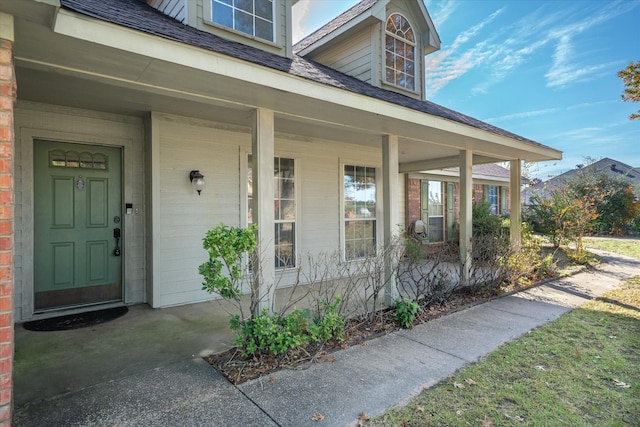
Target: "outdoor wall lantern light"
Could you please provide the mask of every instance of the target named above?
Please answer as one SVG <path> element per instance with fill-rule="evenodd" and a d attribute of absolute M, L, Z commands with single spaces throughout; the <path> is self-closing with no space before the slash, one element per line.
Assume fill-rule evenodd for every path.
<path fill-rule="evenodd" d="M 197 170 L 192 170 L 189 175 L 190 180 L 192 184 L 196 190 L 198 194 L 199 195 L 200 195 L 205 183 L 204 180 L 204 176 Z"/>

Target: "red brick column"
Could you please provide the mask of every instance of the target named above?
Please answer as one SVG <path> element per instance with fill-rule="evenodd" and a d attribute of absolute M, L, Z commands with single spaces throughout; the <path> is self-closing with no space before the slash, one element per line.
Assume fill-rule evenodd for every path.
<path fill-rule="evenodd" d="M 407 178 L 405 191 L 406 193 L 406 226 L 408 227 L 417 220 L 421 219 L 421 179 Z"/>
<path fill-rule="evenodd" d="M 0 426 L 9 426 L 11 422 L 12 394 L 12 372 L 14 348 L 14 336 L 13 315 L 14 303 L 13 299 L 14 281 L 13 261 L 14 257 L 14 199 L 13 194 L 14 134 L 13 111 L 17 93 L 13 62 L 13 42 L 0 38 Z"/>

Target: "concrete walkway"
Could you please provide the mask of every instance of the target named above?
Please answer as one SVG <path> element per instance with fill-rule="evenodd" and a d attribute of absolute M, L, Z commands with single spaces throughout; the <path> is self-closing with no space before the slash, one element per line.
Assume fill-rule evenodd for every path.
<path fill-rule="evenodd" d="M 466 364 L 476 361 L 503 344 L 618 286 L 620 282 L 640 273 L 640 261 L 601 252 L 607 262 L 597 270 L 584 272 L 455 313 L 409 330 L 403 330 L 333 354 L 335 361 L 308 365 L 307 369 L 281 371 L 237 386 L 232 385 L 201 359 L 201 355 L 223 350 L 232 342 L 232 335 L 216 322 L 226 322 L 226 314 L 208 303 L 162 310 L 135 307 L 123 318 L 89 329 L 59 332 L 31 332 L 17 326 L 14 384 L 15 405 L 14 426 L 260 426 L 342 426 L 355 424 L 359 413 L 376 416 L 451 375 Z M 311 420 L 316 413 L 324 415 L 323 421 Z"/>

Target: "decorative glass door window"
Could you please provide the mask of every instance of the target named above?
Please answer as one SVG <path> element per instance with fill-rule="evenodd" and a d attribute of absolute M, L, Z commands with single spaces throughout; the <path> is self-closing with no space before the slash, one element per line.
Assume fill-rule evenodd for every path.
<path fill-rule="evenodd" d="M 211 0 L 211 21 L 224 26 L 258 38 L 272 42 L 274 41 L 274 23 L 273 0 Z"/>
<path fill-rule="evenodd" d="M 345 259 L 349 260 L 365 258 L 376 254 L 376 183 L 375 168 L 361 166 L 345 165 L 343 178 L 344 182 L 343 205 L 344 227 L 344 247 Z"/>
<path fill-rule="evenodd" d="M 91 169 L 108 170 L 108 157 L 101 153 L 77 152 L 78 151 L 68 150 L 56 149 L 49 152 L 49 161 L 50 167 L 59 167 L 74 168 Z"/>

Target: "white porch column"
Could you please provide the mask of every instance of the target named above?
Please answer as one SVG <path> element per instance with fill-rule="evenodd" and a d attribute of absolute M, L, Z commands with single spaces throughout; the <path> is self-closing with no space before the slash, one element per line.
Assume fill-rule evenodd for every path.
<path fill-rule="evenodd" d="M 510 239 L 512 247 L 517 248 L 521 245 L 521 224 L 522 220 L 521 215 L 521 193 L 520 189 L 521 185 L 521 163 L 520 159 L 510 161 Z"/>
<path fill-rule="evenodd" d="M 460 279 L 463 285 L 468 284 L 471 269 L 472 253 L 472 191 L 472 165 L 473 153 L 469 150 L 460 150 L 460 239 L 459 243 L 460 249 L 461 275 Z"/>
<path fill-rule="evenodd" d="M 274 179 L 273 175 L 275 135 L 274 116 L 273 111 L 265 109 L 256 109 L 253 116 L 254 120 L 252 130 L 252 160 L 253 222 L 258 225 L 257 237 L 258 263 L 253 266 L 252 289 L 254 296 L 259 298 L 258 311 L 261 312 L 265 307 L 270 313 L 273 309 L 275 288 L 274 213 Z"/>
<path fill-rule="evenodd" d="M 398 227 L 400 221 L 399 174 L 398 151 L 398 137 L 395 135 L 385 135 L 382 141 L 383 173 L 383 231 L 385 247 L 394 241 L 399 232 Z M 385 260 L 385 304 L 389 305 L 393 305 L 398 296 L 398 292 L 394 274 L 394 270 L 393 259 L 389 258 Z"/>

